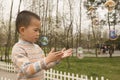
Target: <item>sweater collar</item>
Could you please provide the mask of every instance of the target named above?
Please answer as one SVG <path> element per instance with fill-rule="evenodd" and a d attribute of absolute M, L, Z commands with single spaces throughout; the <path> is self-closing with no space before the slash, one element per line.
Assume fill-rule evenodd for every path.
<path fill-rule="evenodd" d="M 18 43 L 20 43 L 26 45 L 34 45 L 34 43 L 26 41 L 22 39 L 19 39 Z"/>

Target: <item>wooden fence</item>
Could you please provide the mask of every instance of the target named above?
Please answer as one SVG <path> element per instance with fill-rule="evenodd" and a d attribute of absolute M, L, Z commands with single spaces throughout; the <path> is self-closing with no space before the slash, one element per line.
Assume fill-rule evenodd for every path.
<path fill-rule="evenodd" d="M 105 79 L 102 75 L 102 77 L 91 77 L 93 76 L 89 77 L 86 75 L 80 75 L 80 76 L 77 74 L 72 73 L 72 74 L 60 71 L 56 71 L 56 70 L 51 69 L 46 71 L 45 72 L 44 76 L 45 74 L 45 80 L 107 80 L 109 79 Z M 13 67 L 12 63 L 10 63 L 0 62 L 0 69 L 6 71 L 15 73 L 16 72 L 14 66 Z M 1 77 L 0 77 L 0 80 L 11 80 L 13 79 L 9 79 Z"/>
<path fill-rule="evenodd" d="M 5 77 L 0 77 L 0 80 L 11 80 L 13 79 L 9 79 Z"/>

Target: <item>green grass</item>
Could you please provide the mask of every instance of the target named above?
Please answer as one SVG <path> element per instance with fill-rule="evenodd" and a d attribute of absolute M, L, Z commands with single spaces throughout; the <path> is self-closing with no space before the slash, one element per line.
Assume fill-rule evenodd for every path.
<path fill-rule="evenodd" d="M 78 59 L 74 57 L 70 57 L 72 58 L 69 58 L 70 64 L 70 68 L 67 69 L 68 65 L 67 64 L 67 59 L 64 59 L 60 64 L 53 68 L 60 71 L 73 73 L 81 75 L 81 74 L 95 77 L 99 76 L 97 77 L 104 76 L 106 78 L 108 78 L 110 80 L 120 80 L 120 57 L 108 58 L 107 57 L 101 58 L 88 58 Z"/>

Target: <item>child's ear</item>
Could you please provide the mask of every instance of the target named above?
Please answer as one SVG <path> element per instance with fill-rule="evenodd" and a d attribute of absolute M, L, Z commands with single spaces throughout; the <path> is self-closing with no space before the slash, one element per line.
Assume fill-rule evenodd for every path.
<path fill-rule="evenodd" d="M 21 27 L 20 26 L 19 31 L 21 34 L 24 33 L 25 27 Z"/>

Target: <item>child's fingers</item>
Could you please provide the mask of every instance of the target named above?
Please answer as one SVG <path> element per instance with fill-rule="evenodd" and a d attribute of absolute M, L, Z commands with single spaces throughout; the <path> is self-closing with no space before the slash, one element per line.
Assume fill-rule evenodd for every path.
<path fill-rule="evenodd" d="M 74 49 L 70 48 L 71 49 L 67 49 L 71 51 Z"/>
<path fill-rule="evenodd" d="M 53 53 L 55 50 L 55 48 L 52 48 L 50 52 L 51 53 Z"/>
<path fill-rule="evenodd" d="M 72 49 L 69 49 L 63 52 L 66 54 L 67 53 L 71 53 L 72 51 Z"/>
<path fill-rule="evenodd" d="M 61 56 L 62 58 L 63 53 L 59 52 L 61 53 L 57 53 L 56 56 L 59 57 Z"/>
<path fill-rule="evenodd" d="M 71 50 L 73 49 L 68 49 L 67 51 L 68 53 L 73 51 Z"/>
<path fill-rule="evenodd" d="M 62 51 L 63 52 L 67 49 L 65 48 L 63 48 Z"/>
<path fill-rule="evenodd" d="M 71 56 L 72 54 L 72 52 L 71 52 L 67 55 Z"/>
<path fill-rule="evenodd" d="M 69 49 L 63 52 L 65 54 L 61 57 L 64 58 L 68 57 L 72 55 L 72 49 Z"/>
<path fill-rule="evenodd" d="M 69 51 L 68 56 L 70 56 L 74 53 L 70 52 Z"/>
<path fill-rule="evenodd" d="M 56 51 L 58 52 L 54 52 L 54 54 L 58 54 L 62 52 L 60 51 Z"/>

